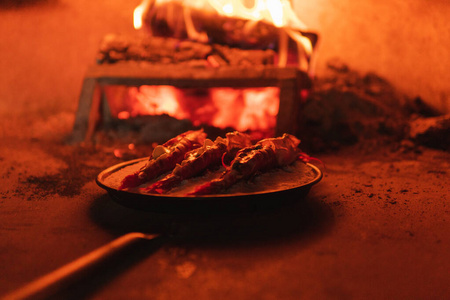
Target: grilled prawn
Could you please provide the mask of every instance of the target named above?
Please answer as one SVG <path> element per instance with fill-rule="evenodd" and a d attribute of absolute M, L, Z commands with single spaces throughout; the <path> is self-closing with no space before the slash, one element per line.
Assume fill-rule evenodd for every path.
<path fill-rule="evenodd" d="M 258 172 L 274 168 L 288 165 L 297 160 L 300 152 L 298 148 L 300 141 L 292 135 L 284 134 L 282 137 L 265 139 L 260 141 L 253 146 L 244 148 L 239 150 L 235 158 L 225 172 L 219 178 L 205 184 L 199 186 L 192 192 L 187 195 L 199 195 L 216 194 L 221 192 L 241 180 L 249 178 Z"/>
<path fill-rule="evenodd" d="M 185 154 L 189 151 L 199 147 L 204 143 L 206 136 L 202 129 L 195 131 L 188 131 L 171 139 L 162 145 L 158 145 L 154 150 L 151 156 L 145 165 L 140 170 L 133 174 L 126 176 L 121 183 L 119 189 L 128 189 L 136 187 L 157 177 L 171 170 L 184 159 Z"/>
<path fill-rule="evenodd" d="M 183 180 L 191 178 L 201 173 L 207 169 L 220 165 L 223 159 L 225 161 L 235 156 L 238 150 L 251 145 L 251 141 L 249 136 L 245 134 L 237 132 L 227 133 L 225 140 L 224 138 L 218 137 L 214 142 L 208 139 L 207 139 L 202 147 L 193 150 L 187 153 L 184 160 L 179 164 L 177 164 L 173 171 L 163 179 L 153 184 L 149 187 L 145 189 L 145 192 L 156 193 L 165 193 L 182 182 Z"/>

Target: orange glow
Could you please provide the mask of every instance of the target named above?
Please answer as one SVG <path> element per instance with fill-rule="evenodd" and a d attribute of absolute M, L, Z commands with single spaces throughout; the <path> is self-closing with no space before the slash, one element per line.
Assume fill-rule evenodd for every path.
<path fill-rule="evenodd" d="M 170 86 L 143 86 L 139 87 L 129 87 L 123 101 L 118 102 L 121 106 L 115 106 L 114 101 L 109 101 L 111 113 L 121 119 L 145 115 L 159 115 L 166 114 L 178 119 L 190 119 L 195 126 L 208 125 L 223 129 L 229 127 L 242 131 L 265 131 L 269 132 L 275 128 L 279 105 L 279 88 L 274 87 L 237 89 L 231 88 L 213 88 L 204 90 L 190 89 L 180 89 Z"/>
<path fill-rule="evenodd" d="M 278 100 L 279 89 L 274 87 L 269 87 L 265 88 L 252 88 L 242 89 L 220 88 L 212 89 L 211 93 L 213 106 L 219 108 L 214 117 L 211 121 L 211 125 L 221 128 L 232 127 L 240 131 L 251 130 L 268 130 L 275 127 L 276 123 L 276 116 L 278 112 L 279 101 Z"/>
<path fill-rule="evenodd" d="M 147 114 L 155 115 L 166 114 L 170 115 L 175 116 L 181 119 L 186 117 L 180 109 L 177 99 L 176 94 L 176 89 L 170 86 L 142 86 L 139 89 L 135 87 L 130 88 L 129 92 L 131 97 L 135 97 L 137 104 L 133 115 L 140 114 L 143 112 L 147 112 Z"/>

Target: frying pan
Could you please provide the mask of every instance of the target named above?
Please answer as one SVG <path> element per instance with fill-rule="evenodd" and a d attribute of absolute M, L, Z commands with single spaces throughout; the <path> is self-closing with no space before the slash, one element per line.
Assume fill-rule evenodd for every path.
<path fill-rule="evenodd" d="M 268 209 L 303 199 L 308 193 L 311 187 L 320 181 L 323 175 L 320 169 L 313 165 L 297 162 L 288 168 L 259 175 L 255 181 L 238 184 L 222 194 L 201 196 L 185 196 L 186 191 L 190 189 L 188 184 L 166 195 L 142 193 L 137 191 L 127 191 L 119 190 L 120 179 L 131 169 L 136 170 L 144 164 L 148 158 L 140 158 L 115 165 L 104 170 L 97 176 L 96 181 L 99 186 L 107 191 L 111 199 L 124 206 L 135 209 L 159 213 L 174 214 L 215 214 L 251 212 L 263 209 Z M 137 232 L 132 232 L 122 236 L 103 246 L 52 272 L 39 278 L 3 297 L 2 299 L 44 299 L 66 288 L 112 258 L 118 253 L 132 247 L 150 240 L 152 242 L 156 240 L 163 241 L 168 236 L 157 234 L 148 234 Z M 214 177 L 214 174 L 209 174 L 209 178 Z M 194 181 L 192 185 L 199 184 Z"/>
<path fill-rule="evenodd" d="M 195 186 L 220 175 L 221 170 L 205 175 L 201 178 L 192 180 L 186 184 L 164 195 L 159 194 L 143 193 L 139 191 L 126 191 L 118 189 L 121 179 L 144 165 L 148 158 L 140 158 L 115 165 L 101 172 L 97 177 L 96 182 L 101 188 L 105 189 L 113 200 L 124 206 L 135 209 L 160 213 L 179 214 L 208 214 L 246 212 L 263 209 L 285 204 L 291 201 L 297 201 L 305 197 L 312 186 L 320 181 L 322 177 L 322 173 L 320 169 L 311 164 L 298 161 L 288 168 L 278 170 L 259 175 L 255 180 L 236 184 L 225 193 L 212 195 L 198 196 L 186 196 L 187 192 L 192 191 Z"/>

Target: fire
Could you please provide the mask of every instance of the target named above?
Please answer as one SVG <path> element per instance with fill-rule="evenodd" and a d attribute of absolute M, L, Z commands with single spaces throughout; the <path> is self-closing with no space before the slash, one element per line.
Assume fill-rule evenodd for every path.
<path fill-rule="evenodd" d="M 143 26 L 142 19 L 143 15 L 145 11 L 149 5 L 151 0 L 143 0 L 143 2 L 135 8 L 133 15 L 134 28 L 137 29 L 143 28 L 141 27 Z"/>
<path fill-rule="evenodd" d="M 287 62 L 289 38 L 297 44 L 298 68 L 308 71 L 313 48 L 311 41 L 300 32 L 308 31 L 307 27 L 296 15 L 289 0 L 144 0 L 134 11 L 134 23 L 136 29 L 142 28 L 145 18 L 165 19 L 168 26 L 175 32 L 185 31 L 188 38 L 201 42 L 208 42 L 212 34 L 217 33 L 217 26 L 228 26 L 227 22 L 214 24 L 218 18 L 227 18 L 236 22 L 242 20 L 244 24 L 240 33 L 236 34 L 235 29 L 231 29 L 232 35 L 242 35 L 250 41 L 257 35 L 267 43 L 267 39 L 273 39 L 272 43 L 278 43 L 279 58 L 277 63 L 281 67 L 285 67 Z M 265 28 L 264 30 L 257 29 L 260 23 L 266 26 L 273 26 L 274 30 Z M 260 33 L 268 31 L 268 37 L 260 37 L 266 33 Z"/>
<path fill-rule="evenodd" d="M 307 29 L 306 25 L 295 15 L 289 0 L 255 0 L 252 7 L 247 7 L 250 1 L 232 0 L 144 0 L 134 11 L 134 20 L 135 28 L 138 29 L 142 27 L 142 19 L 145 11 L 152 7 L 157 7 L 163 3 L 174 2 L 182 3 L 184 7 L 204 10 L 209 11 L 213 10 L 220 15 L 255 21 L 265 21 L 279 27 L 287 26 L 303 30 Z"/>
<path fill-rule="evenodd" d="M 298 68 L 305 71 L 311 71 L 309 62 L 313 51 L 312 41 L 302 34 L 308 29 L 296 15 L 289 0 L 145 0 L 134 10 L 134 25 L 137 30 L 145 25 L 151 34 L 182 39 L 186 38 L 199 42 L 227 43 L 232 47 L 236 47 L 265 49 L 278 43 L 278 67 L 285 67 L 291 55 L 289 45 L 292 40 L 297 44 L 297 52 Z M 203 124 L 223 128 L 230 127 L 240 131 L 249 131 L 269 132 L 275 128 L 279 105 L 279 88 L 273 87 L 235 89 L 231 88 L 183 89 L 167 86 L 142 86 L 128 89 L 126 105 L 116 112 L 118 118 L 132 117 L 142 115 L 156 115 L 167 114 L 178 119 L 190 119 L 196 127 Z"/>
<path fill-rule="evenodd" d="M 169 86 L 141 86 L 139 89 L 135 87 L 130 89 L 129 93 L 131 97 L 136 99 L 138 103 L 135 107 L 137 107 L 137 111 L 134 112 L 134 114 L 139 114 L 144 111 L 148 114 L 155 115 L 166 114 L 175 116 L 181 119 L 188 117 L 181 110 L 180 112 L 180 107 L 176 98 L 176 91 L 173 87 Z"/>
<path fill-rule="evenodd" d="M 139 87 L 128 87 L 122 101 L 118 99 L 115 103 L 120 103 L 120 107 L 114 105 L 114 101 L 110 101 L 111 113 L 121 119 L 145 115 L 161 115 L 166 114 L 180 120 L 185 119 L 191 120 L 195 126 L 208 125 L 223 129 L 228 127 L 241 131 L 253 131 L 266 132 L 270 136 L 276 125 L 276 118 L 279 107 L 279 89 L 275 87 L 235 89 L 231 88 L 213 88 L 204 90 L 192 89 L 180 89 L 170 86 L 143 86 Z M 117 94 L 117 90 L 110 90 L 108 94 Z"/>
<path fill-rule="evenodd" d="M 205 7 L 209 4 L 219 14 L 237 18 L 255 21 L 264 21 L 272 24 L 277 27 L 289 26 L 289 23 L 295 23 L 300 24 L 301 27 L 305 29 L 306 27 L 300 20 L 296 18 L 295 14 L 289 13 L 292 9 L 289 0 L 258 0 L 254 1 L 253 6 L 249 7 L 239 0 L 199 0 L 203 2 L 207 3 L 201 6 Z M 290 18 L 295 17 L 295 19 Z"/>

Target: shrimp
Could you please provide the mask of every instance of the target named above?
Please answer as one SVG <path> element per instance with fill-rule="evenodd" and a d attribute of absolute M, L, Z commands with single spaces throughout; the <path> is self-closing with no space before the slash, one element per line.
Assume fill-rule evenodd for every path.
<path fill-rule="evenodd" d="M 188 131 L 171 139 L 162 145 L 158 145 L 154 150 L 151 157 L 150 156 L 145 166 L 135 173 L 127 176 L 123 179 L 119 188 L 122 190 L 137 187 L 171 170 L 179 163 L 183 160 L 186 153 L 191 150 L 199 147 L 205 142 L 206 135 L 201 129 L 196 131 Z"/>
<path fill-rule="evenodd" d="M 258 172 L 288 165 L 297 160 L 300 152 L 298 146 L 301 141 L 294 136 L 286 133 L 281 137 L 265 139 L 261 140 L 253 146 L 244 148 L 239 150 L 235 158 L 220 177 L 212 181 L 199 186 L 192 192 L 187 194 L 192 196 L 214 194 L 220 193 L 234 184 L 241 180 L 247 179 L 254 175 Z"/>

